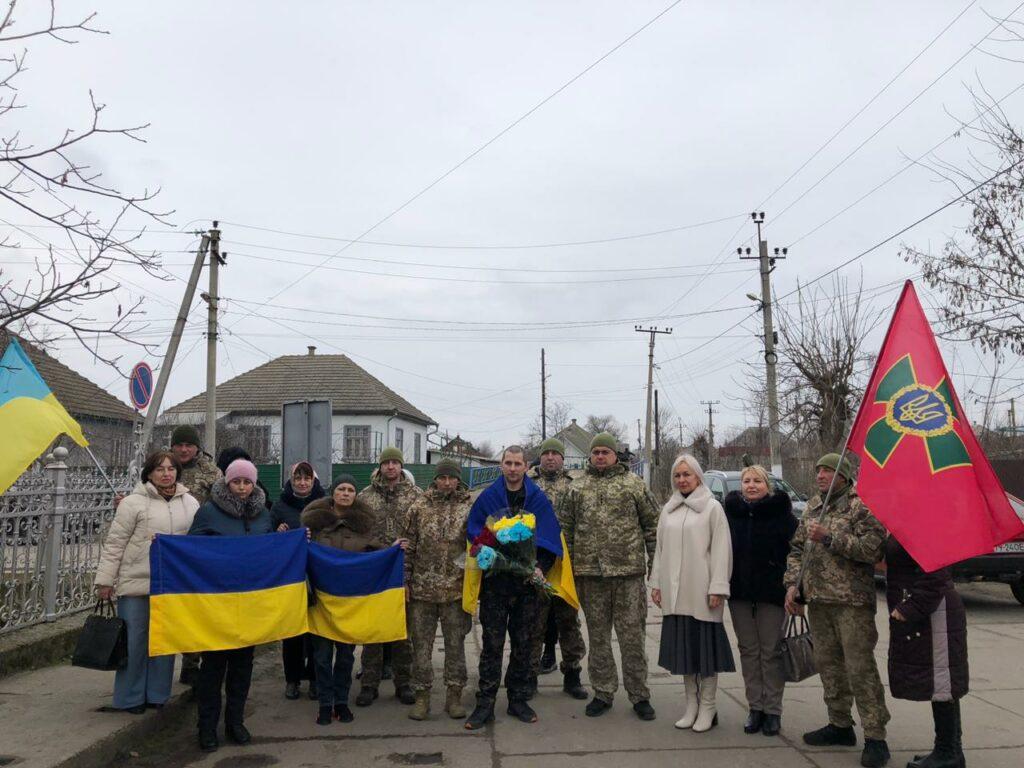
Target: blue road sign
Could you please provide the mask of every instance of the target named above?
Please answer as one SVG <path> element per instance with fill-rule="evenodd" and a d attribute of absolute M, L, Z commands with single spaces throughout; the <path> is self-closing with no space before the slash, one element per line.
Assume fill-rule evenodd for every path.
<path fill-rule="evenodd" d="M 149 404 L 153 394 L 153 370 L 146 362 L 140 362 L 133 367 L 130 377 L 130 398 L 132 403 L 137 410 L 144 410 Z"/>

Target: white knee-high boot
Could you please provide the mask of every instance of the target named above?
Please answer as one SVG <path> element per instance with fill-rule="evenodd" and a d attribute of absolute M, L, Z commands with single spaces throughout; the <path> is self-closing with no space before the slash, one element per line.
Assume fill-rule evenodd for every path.
<path fill-rule="evenodd" d="M 684 689 L 685 711 L 682 718 L 675 723 L 675 727 L 681 729 L 688 729 L 692 727 L 698 716 L 699 705 L 698 700 L 698 681 L 696 675 L 683 675 Z"/>
<path fill-rule="evenodd" d="M 692 731 L 700 733 L 705 732 L 717 725 L 717 709 L 716 704 L 717 682 L 717 675 L 707 677 L 701 677 L 699 691 L 699 710 L 695 721 L 692 727 Z"/>

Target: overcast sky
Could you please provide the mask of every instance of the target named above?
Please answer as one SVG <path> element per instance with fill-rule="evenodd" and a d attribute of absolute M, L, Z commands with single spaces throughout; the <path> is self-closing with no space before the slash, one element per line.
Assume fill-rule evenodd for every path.
<path fill-rule="evenodd" d="M 1024 66 L 985 53 L 1019 57 L 1016 47 L 984 39 L 1018 2 L 681 2 L 417 198 L 402 206 L 668 7 L 668 0 L 618 2 L 174 2 L 94 2 L 107 36 L 85 36 L 77 46 L 35 41 L 20 86 L 27 109 L 15 117 L 27 132 L 48 136 L 88 118 L 88 88 L 106 105 L 110 123 L 151 123 L 144 144 L 104 139 L 86 157 L 122 188 L 162 187 L 159 200 L 181 232 L 153 231 L 144 246 L 159 249 L 172 280 L 161 282 L 124 268 L 124 296 L 145 297 L 152 353 L 104 341 L 105 350 L 159 364 L 190 267 L 195 230 L 219 218 L 229 265 L 221 273 L 224 335 L 217 378 L 223 381 L 281 354 L 344 352 L 439 422 L 442 430 L 499 446 L 518 439 L 539 411 L 539 349 L 547 349 L 549 398 L 569 402 L 576 417 L 609 412 L 635 428 L 645 406 L 647 339 L 633 331 L 633 318 L 675 329 L 656 346 L 661 400 L 691 426 L 703 421 L 700 400 L 720 400 L 717 429 L 743 426 L 750 417 L 739 400 L 744 362 L 760 360 L 760 317 L 745 293 L 759 290 L 755 262 L 739 262 L 734 248 L 751 243 L 750 210 L 765 210 L 769 245 L 792 247 L 772 278 L 779 297 L 884 239 L 951 199 L 952 190 L 925 167 L 912 167 L 839 216 L 839 212 L 941 141 L 941 157 L 958 162 L 972 145 L 950 138 L 960 117 L 973 117 L 964 84 L 980 82 L 998 99 L 1022 84 Z M 965 220 L 962 208 L 932 218 L 841 271 L 888 312 L 912 266 L 897 258 L 898 242 L 938 246 Z M 165 401 L 169 407 L 205 387 L 205 306 L 196 303 Z M 966 345 L 944 345 L 961 397 L 973 411 L 969 388 L 985 391 L 991 363 Z M 60 343 L 56 355 L 126 401 L 127 383 L 72 343 Z M 791 175 L 919 53 L 919 58 L 799 173 Z M 1011 118 L 1020 115 L 1024 89 L 1001 104 Z M 32 224 L 23 213 L 4 207 L 3 221 Z M 524 248 L 471 246 L 538 246 L 598 240 L 611 242 Z M 918 284 L 926 304 L 942 300 Z M 1014 358 L 1001 370 L 1020 378 Z"/>

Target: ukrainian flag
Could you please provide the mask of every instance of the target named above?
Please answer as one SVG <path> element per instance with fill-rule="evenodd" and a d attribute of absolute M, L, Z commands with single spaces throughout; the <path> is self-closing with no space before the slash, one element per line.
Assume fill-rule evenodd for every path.
<path fill-rule="evenodd" d="M 403 584 L 404 552 L 397 546 L 371 553 L 353 553 L 311 542 L 308 557 L 308 574 L 315 593 L 315 603 L 309 608 L 308 623 L 310 633 L 337 641 L 354 644 L 375 644 L 405 639 L 407 635 L 405 592 Z"/>
<path fill-rule="evenodd" d="M 149 654 L 153 656 L 211 650 L 225 650 L 266 643 L 302 634 L 307 631 L 307 591 L 306 582 L 307 546 L 305 529 L 254 536 L 224 537 L 158 535 L 150 547 L 151 584 L 150 600 Z"/>
<path fill-rule="evenodd" d="M 10 342 L 0 361 L 0 434 L 3 438 L 0 442 L 0 493 L 5 492 L 33 461 L 37 459 L 59 435 L 66 434 L 82 447 L 89 445 L 80 426 L 68 413 L 54 395 L 17 340 L 10 336 Z"/>

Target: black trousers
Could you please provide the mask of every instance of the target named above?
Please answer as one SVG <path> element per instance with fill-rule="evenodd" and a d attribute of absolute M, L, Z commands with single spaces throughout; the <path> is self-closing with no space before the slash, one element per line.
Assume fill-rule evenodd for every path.
<path fill-rule="evenodd" d="M 206 651 L 202 653 L 198 683 L 196 690 L 198 709 L 198 727 L 201 732 L 215 731 L 218 725 L 222 703 L 222 686 L 226 694 L 225 723 L 235 725 L 242 724 L 244 719 L 244 709 L 250 686 L 253 668 L 254 646 L 244 648 L 222 651 Z"/>
<path fill-rule="evenodd" d="M 555 612 L 552 610 L 547 613 L 547 619 L 544 640 L 545 650 L 550 649 L 553 654 L 559 637 L 557 625 L 555 617 Z"/>
<path fill-rule="evenodd" d="M 533 586 L 526 585 L 511 593 L 504 590 L 488 589 L 488 583 L 485 578 L 480 598 L 479 616 L 482 633 L 482 646 L 479 664 L 479 687 L 477 698 L 481 701 L 494 701 L 502 679 L 502 664 L 506 633 L 510 641 L 510 659 L 505 679 L 509 700 L 525 700 L 530 690 L 531 664 L 533 634 L 537 629 L 541 597 Z"/>
<path fill-rule="evenodd" d="M 315 674 L 313 652 L 309 633 L 282 640 L 282 656 L 286 683 L 298 683 L 303 680 L 315 680 Z"/>

